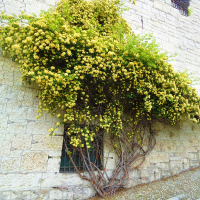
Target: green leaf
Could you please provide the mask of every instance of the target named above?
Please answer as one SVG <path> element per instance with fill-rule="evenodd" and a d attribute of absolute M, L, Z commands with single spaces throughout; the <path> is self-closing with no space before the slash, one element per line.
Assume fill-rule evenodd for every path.
<path fill-rule="evenodd" d="M 72 155 L 72 153 L 73 152 L 69 151 L 68 150 L 67 155 Z"/>

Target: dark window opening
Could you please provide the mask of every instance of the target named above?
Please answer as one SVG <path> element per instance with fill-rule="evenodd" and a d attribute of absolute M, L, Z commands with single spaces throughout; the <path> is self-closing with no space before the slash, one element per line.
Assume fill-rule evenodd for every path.
<path fill-rule="evenodd" d="M 67 143 L 68 151 L 72 152 L 71 157 L 77 168 L 80 172 L 86 171 L 87 169 L 85 164 L 80 153 L 77 148 L 75 148 L 70 144 L 69 139 L 67 135 L 67 133 L 65 130 L 62 149 L 61 161 L 60 168 L 60 172 L 64 173 L 65 172 L 75 172 L 76 170 L 73 164 L 70 160 L 69 155 L 68 156 L 66 150 L 65 146 L 64 141 Z M 93 148 L 88 149 L 89 153 L 89 158 L 91 162 L 95 164 L 99 169 L 102 169 L 103 167 L 102 163 L 103 153 L 103 145 L 102 140 L 100 140 L 96 138 L 93 142 L 92 144 Z M 86 148 L 82 148 L 83 154 L 86 155 L 87 155 L 87 152 Z M 86 156 L 87 157 L 88 159 L 88 156 Z"/>
<path fill-rule="evenodd" d="M 171 0 L 172 6 L 180 11 L 181 13 L 182 14 L 186 16 L 188 16 L 188 8 L 190 4 L 190 0 Z"/>

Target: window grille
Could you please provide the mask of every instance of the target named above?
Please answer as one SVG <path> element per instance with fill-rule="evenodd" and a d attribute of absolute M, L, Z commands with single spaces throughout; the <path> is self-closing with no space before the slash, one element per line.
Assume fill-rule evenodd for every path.
<path fill-rule="evenodd" d="M 186 16 L 188 16 L 188 8 L 190 4 L 190 0 L 171 0 L 172 6 L 180 11 L 181 13 L 182 14 Z"/>
<path fill-rule="evenodd" d="M 79 151 L 70 144 L 69 139 L 66 132 L 65 132 L 63 141 L 62 154 L 61 158 L 60 171 L 61 173 L 68 172 L 74 172 L 76 171 L 68 155 L 67 154 L 65 146 L 64 141 L 67 143 L 68 151 L 72 152 L 71 156 L 73 160 L 73 161 L 76 165 L 77 169 L 81 172 L 86 171 L 87 168 L 86 167 L 81 156 Z M 96 165 L 99 169 L 102 169 L 103 167 L 102 163 L 103 147 L 102 140 L 94 139 L 93 143 L 92 144 L 93 148 L 88 149 L 90 161 Z M 83 154 L 86 155 L 88 154 L 87 153 L 86 148 L 82 148 Z"/>

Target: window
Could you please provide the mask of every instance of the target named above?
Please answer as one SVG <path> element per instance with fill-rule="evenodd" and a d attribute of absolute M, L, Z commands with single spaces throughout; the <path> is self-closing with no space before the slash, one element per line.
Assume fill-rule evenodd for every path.
<path fill-rule="evenodd" d="M 171 0 L 171 2 L 173 7 L 178 9 L 181 13 L 182 14 L 186 16 L 188 16 L 188 8 L 190 4 L 190 2 L 189 4 L 190 0 Z"/>
<path fill-rule="evenodd" d="M 64 173 L 65 172 L 74 172 L 76 171 L 68 155 L 67 154 L 64 142 L 66 142 L 67 143 L 68 151 L 72 152 L 71 157 L 77 168 L 80 172 L 86 171 L 86 167 L 84 163 L 83 159 L 80 153 L 78 148 L 74 148 L 71 144 L 70 146 L 69 140 L 67 135 L 67 131 L 64 131 L 63 145 L 62 150 L 61 162 L 60 167 L 60 172 Z M 102 140 L 98 139 L 95 139 L 92 144 L 93 148 L 90 148 L 89 151 L 89 155 L 90 161 L 96 165 L 99 169 L 102 169 L 103 147 Z M 86 155 L 87 155 L 87 153 L 86 148 L 82 148 L 83 154 Z"/>

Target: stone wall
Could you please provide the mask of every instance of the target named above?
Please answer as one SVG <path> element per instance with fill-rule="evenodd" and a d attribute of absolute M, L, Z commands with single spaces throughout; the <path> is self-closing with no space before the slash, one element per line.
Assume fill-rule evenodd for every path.
<path fill-rule="evenodd" d="M 48 130 L 58 120 L 55 118 L 51 118 L 48 114 L 44 114 L 40 119 L 36 119 L 38 101 L 35 86 L 29 86 L 21 84 L 20 77 L 20 66 L 7 57 L 0 56 L 0 165 L 0 199 L 62 199 L 85 199 L 95 194 L 89 182 L 81 180 L 76 173 L 59 173 L 59 169 L 62 143 L 63 127 L 60 127 L 55 136 L 51 138 L 47 138 Z M 124 5 L 131 9 L 125 12 L 124 16 L 132 27 L 135 32 L 143 34 L 153 32 L 158 41 L 163 49 L 173 53 L 179 53 L 173 62 L 176 69 L 193 71 L 198 78 L 200 75 L 199 57 L 200 53 L 200 38 L 198 34 L 200 27 L 199 21 L 200 17 L 200 3 L 196 0 L 191 0 L 192 15 L 188 17 L 182 16 L 179 11 L 172 7 L 170 0 L 137 0 L 136 5 L 131 4 L 126 0 Z M 156 137 L 157 143 L 155 149 L 148 155 L 144 164 L 137 170 L 130 173 L 130 181 L 128 187 L 176 174 L 186 169 L 200 165 L 200 127 L 187 121 L 187 117 L 184 116 L 181 122 L 175 126 L 159 123 L 154 124 L 157 133 Z M 40 9 L 48 10 L 49 6 L 55 4 L 55 0 L 0 0 L 0 11 L 4 10 L 7 14 L 18 13 L 23 10 L 30 14 L 34 11 L 38 16 Z M 112 169 L 115 164 L 115 154 L 109 155 L 108 169 Z M 142 26 L 141 16 L 143 20 L 143 29 Z"/>
<path fill-rule="evenodd" d="M 146 158 L 145 161 L 139 169 L 132 172 L 130 176 L 130 181 L 128 187 L 134 186 L 138 184 L 145 183 L 158 179 L 166 177 L 177 174 L 185 170 L 191 168 L 200 166 L 200 126 L 193 123 L 189 121 L 187 116 L 184 115 L 179 123 L 170 127 L 170 124 L 157 121 L 153 126 L 153 128 L 156 134 L 156 145 L 155 147 Z"/>
<path fill-rule="evenodd" d="M 0 139 L 0 199 L 6 200 L 9 199 L 27 199 L 66 199 L 84 199 L 94 194 L 94 191 L 91 187 L 90 183 L 81 179 L 76 173 L 59 173 L 61 152 L 63 139 L 63 132 L 64 128 L 61 125 L 55 136 L 46 138 L 48 131 L 57 121 L 57 117 L 50 117 L 50 115 L 46 113 L 40 119 L 36 119 L 37 113 L 38 98 L 36 96 L 36 90 L 34 86 L 29 86 L 21 84 L 20 75 L 21 77 L 20 66 L 7 57 L 0 56 Z"/>
<path fill-rule="evenodd" d="M 126 7 L 130 9 L 124 12 L 124 17 L 128 22 L 131 26 L 136 34 L 140 34 L 153 33 L 153 34 L 163 50 L 168 52 L 171 54 L 178 54 L 174 59 L 173 63 L 175 71 L 179 70 L 183 71 L 188 70 L 188 73 L 193 73 L 194 78 L 200 78 L 200 37 L 199 33 L 200 29 L 200 0 L 190 0 L 190 7 L 193 11 L 191 15 L 187 17 L 182 15 L 177 9 L 171 6 L 171 0 L 137 0 L 135 5 L 131 3 L 127 0 L 123 0 Z M 200 80 L 195 86 L 200 94 Z"/>

